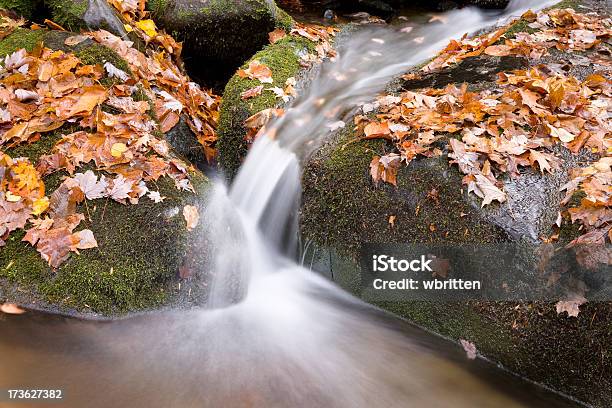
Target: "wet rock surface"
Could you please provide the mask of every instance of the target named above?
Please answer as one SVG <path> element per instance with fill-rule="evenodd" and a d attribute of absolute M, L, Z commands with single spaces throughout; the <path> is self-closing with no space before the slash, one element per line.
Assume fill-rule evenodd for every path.
<path fill-rule="evenodd" d="M 178 41 L 182 41 L 184 60 L 192 76 L 196 79 L 219 88 L 229 79 L 235 70 L 268 42 L 268 33 L 277 28 L 290 28 L 293 20 L 272 1 L 264 0 L 209 0 L 205 1 L 189 0 L 156 0 L 147 2 L 147 6 L 158 26 L 164 29 Z"/>

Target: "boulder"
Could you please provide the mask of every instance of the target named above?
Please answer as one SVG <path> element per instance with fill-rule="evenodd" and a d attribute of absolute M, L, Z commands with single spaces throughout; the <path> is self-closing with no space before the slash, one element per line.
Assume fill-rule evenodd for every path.
<path fill-rule="evenodd" d="M 224 83 L 231 75 L 237 67 L 268 43 L 268 33 L 277 28 L 289 29 L 293 23 L 291 17 L 279 8 L 270 0 L 149 0 L 146 5 L 152 12 L 152 17 L 158 26 L 164 29 L 178 40 L 183 42 L 183 57 L 190 72 L 194 77 L 204 79 L 210 83 L 217 78 Z"/>
<path fill-rule="evenodd" d="M 74 253 L 56 269 L 51 268 L 34 247 L 23 241 L 25 230 L 17 230 L 5 238 L 6 245 L 0 248 L 0 302 L 7 301 L 34 308 L 89 317 L 102 315 L 111 316 L 169 305 L 183 306 L 200 302 L 205 293 L 203 281 L 186 279 L 205 269 L 207 251 L 199 244 L 202 231 L 197 228 L 189 232 L 182 212 L 186 205 L 198 206 L 201 212 L 212 183 L 205 176 L 187 163 L 187 173 L 195 191 L 179 190 L 170 176 L 162 176 L 148 187 L 159 192 L 164 201 L 156 202 L 144 196 L 135 204 L 122 204 L 108 198 L 87 200 L 77 205 L 77 212 L 86 216 L 77 229 L 90 229 L 99 246 Z M 114 51 L 88 39 L 72 47 L 65 46 L 65 39 L 75 33 L 55 31 L 18 29 L 0 43 L 0 57 L 24 47 L 29 50 L 41 42 L 47 47 L 75 53 L 83 62 L 90 64 L 109 62 L 132 77 L 129 65 Z M 63 135 L 79 130 L 79 124 L 67 124 L 56 130 L 44 133 L 38 141 L 9 148 L 3 146 L 1 150 L 12 158 L 25 157 L 36 166 L 42 156 L 48 154 Z M 68 172 L 58 171 L 44 177 L 45 193 L 48 197 L 59 187 Z M 98 176 L 106 173 L 87 164 L 75 171 L 80 172 L 91 170 Z M 102 78 L 101 84 L 107 87 L 115 83 L 113 78 Z M 134 95 L 135 100 L 147 101 L 145 93 Z M 103 105 L 103 110 L 112 109 Z"/>
<path fill-rule="evenodd" d="M 459 171 L 448 163 L 446 141 L 442 140 L 437 147 L 444 153 L 438 157 L 414 159 L 408 166 L 402 165 L 397 175 L 397 187 L 382 182 L 377 186 L 371 180 L 369 165 L 373 157 L 395 150 L 392 145 L 382 140 L 359 140 L 353 129 L 347 126 L 334 136 L 306 164 L 303 179 L 303 200 L 300 219 L 305 264 L 322 273 L 356 295 L 361 296 L 360 249 L 362 243 L 473 244 L 512 243 L 526 249 L 526 260 L 534 265 L 539 259 L 535 250 L 541 243 L 540 238 L 550 236 L 562 196 L 558 188 L 566 182 L 568 170 L 589 160 L 588 152 L 577 156 L 559 148 L 554 154 L 563 158 L 561 168 L 552 174 L 543 175 L 528 169 L 516 180 L 505 179 L 505 190 L 509 193 L 507 203 L 484 206 L 463 188 Z M 600 378 L 611 376 L 612 355 L 598 352 L 605 348 L 611 333 L 612 302 L 594 302 L 581 306 L 579 317 L 571 318 L 557 314 L 554 304 L 540 301 L 518 303 L 477 301 L 457 302 L 397 301 L 376 301 L 377 305 L 447 337 L 472 341 L 482 354 L 523 376 L 597 406 L 608 406 L 611 402 L 608 391 L 612 382 Z M 400 83 L 399 87 L 408 90 L 431 86 L 442 87 L 450 83 L 468 83 L 471 89 L 486 89 L 493 86 L 497 72 L 523 67 L 528 61 L 514 58 L 471 57 L 456 65 Z M 575 225 L 560 229 L 560 242 L 565 243 L 577 236 Z"/>
<path fill-rule="evenodd" d="M 13 11 L 19 15 L 29 19 L 37 8 L 42 4 L 42 0 L 0 0 L 0 8 L 7 10 Z"/>

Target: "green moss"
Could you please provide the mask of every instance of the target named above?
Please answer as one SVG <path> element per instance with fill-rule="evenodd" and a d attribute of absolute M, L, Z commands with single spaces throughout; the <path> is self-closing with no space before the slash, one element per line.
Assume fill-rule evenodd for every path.
<path fill-rule="evenodd" d="M 47 0 L 47 3 L 50 8 L 52 13 L 53 21 L 70 31 L 76 31 L 87 28 L 83 19 L 83 17 L 88 7 L 88 0 Z"/>
<path fill-rule="evenodd" d="M 76 56 L 79 57 L 84 64 L 93 65 L 102 65 L 107 62 L 109 62 L 117 68 L 123 71 L 131 77 L 134 77 L 127 62 L 123 59 L 113 50 L 102 45 L 95 44 L 82 48 L 76 52 Z M 117 83 L 122 82 L 119 78 L 111 77 L 107 76 L 100 80 L 101 84 L 107 87 L 110 87 Z"/>
<path fill-rule="evenodd" d="M 156 204 L 143 197 L 138 205 L 124 205 L 105 199 L 94 200 L 80 206 L 79 211 L 86 215 L 86 220 L 79 225 L 78 230 L 90 228 L 93 232 L 100 247 L 81 251 L 80 255 L 74 254 L 55 272 L 51 271 L 34 248 L 21 241 L 24 231 L 13 233 L 0 253 L 0 277 L 38 295 L 46 302 L 63 307 L 80 310 L 87 309 L 108 314 L 151 308 L 167 300 L 172 293 L 171 283 L 187 252 L 190 240 L 180 213 L 169 218 L 163 215 L 164 211 L 175 206 L 180 208 L 194 199 L 178 192 L 169 178 L 162 178 L 155 184 L 161 194 L 167 197 L 163 204 Z M 196 175 L 197 184 L 202 189 L 207 188 L 207 182 Z"/>
<path fill-rule="evenodd" d="M 469 242 L 473 240 L 480 242 L 501 242 L 507 237 L 500 229 L 483 220 L 478 210 L 474 209 L 462 189 L 461 176 L 456 168 L 448 166 L 447 157 L 415 159 L 409 166 L 401 166 L 397 176 L 398 187 L 383 183 L 375 186 L 369 174 L 369 164 L 374 156 L 393 151 L 394 147 L 381 140 L 361 141 L 355 142 L 356 134 L 350 127 L 340 134 L 337 142 L 325 147 L 308 165 L 305 171 L 302 216 L 302 226 L 305 236 L 320 244 L 345 251 L 357 259 L 358 250 L 362 242 Z M 439 203 L 428 199 L 427 195 L 432 189 L 436 190 L 440 198 Z M 395 228 L 389 227 L 388 218 L 392 215 L 396 216 Z"/>
<path fill-rule="evenodd" d="M 39 0 L 0 0 L 0 8 L 13 11 L 22 16 L 28 19 L 32 17 L 32 14 L 40 2 Z"/>
<path fill-rule="evenodd" d="M 154 18 L 164 13 L 169 5 L 168 0 L 147 0 L 146 5 L 146 10 L 151 11 L 152 15 Z"/>
<path fill-rule="evenodd" d="M 289 31 L 292 27 L 294 25 L 294 21 L 292 17 L 287 13 L 283 10 L 277 6 L 275 6 L 276 8 L 276 27 L 279 28 L 286 29 L 284 30 Z"/>
<path fill-rule="evenodd" d="M 240 95 L 245 91 L 261 84 L 258 80 L 252 80 L 234 75 L 226 85 L 221 105 L 218 131 L 219 137 L 218 147 L 220 163 L 229 176 L 233 176 L 237 170 L 246 152 L 247 146 L 244 140 L 246 131 L 242 124 L 249 116 L 262 110 L 280 105 L 283 101 L 275 96 L 273 92 L 264 90 L 260 96 L 243 101 Z M 257 60 L 269 67 L 273 74 L 273 83 L 264 87 L 278 86 L 282 88 L 289 77 L 296 76 L 301 68 L 299 61 L 298 52 L 314 50 L 314 44 L 306 39 L 292 37 L 288 36 L 256 53 L 242 68 L 247 68 L 250 61 Z"/>
<path fill-rule="evenodd" d="M 31 52 L 33 48 L 43 40 L 44 30 L 33 30 L 18 28 L 11 34 L 5 38 L 0 43 L 0 57 L 3 57 L 16 51 L 23 48 Z"/>

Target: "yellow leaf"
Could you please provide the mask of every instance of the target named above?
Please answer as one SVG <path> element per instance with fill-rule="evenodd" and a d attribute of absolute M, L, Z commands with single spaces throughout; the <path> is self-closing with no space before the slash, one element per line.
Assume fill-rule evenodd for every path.
<path fill-rule="evenodd" d="M 124 24 L 124 29 L 125 27 L 126 32 L 128 32 L 128 33 L 133 31 L 133 30 L 132 26 L 128 24 Z"/>
<path fill-rule="evenodd" d="M 112 145 L 111 150 L 111 155 L 116 158 L 117 158 L 121 157 L 124 152 L 127 151 L 127 146 L 123 143 L 116 143 Z"/>
<path fill-rule="evenodd" d="M 32 205 L 32 214 L 35 215 L 39 215 L 46 211 L 49 206 L 49 198 L 45 196 L 45 197 L 40 198 L 35 200 Z"/>
<path fill-rule="evenodd" d="M 135 25 L 143 31 L 144 31 L 147 36 L 151 37 L 155 37 L 157 34 L 156 28 L 155 24 L 153 20 L 147 19 L 149 20 L 142 20 L 135 23 Z"/>

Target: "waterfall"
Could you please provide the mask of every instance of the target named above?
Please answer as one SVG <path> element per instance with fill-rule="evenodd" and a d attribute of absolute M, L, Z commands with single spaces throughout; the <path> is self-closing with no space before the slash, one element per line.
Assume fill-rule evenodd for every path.
<path fill-rule="evenodd" d="M 366 28 L 352 34 L 346 43 L 340 47 L 338 58 L 323 65 L 315 79 L 288 108 L 283 116 L 267 126 L 267 132 L 256 140 L 229 191 L 224 187 L 217 187 L 207 218 L 218 221 L 211 239 L 216 245 L 215 257 L 216 261 L 211 300 L 211 307 L 231 304 L 249 294 L 248 286 L 253 280 L 280 270 L 280 265 L 299 267 L 284 255 L 290 251 L 297 233 L 297 215 L 300 187 L 300 161 L 306 159 L 330 134 L 330 124 L 350 117 L 356 106 L 373 98 L 393 78 L 434 55 L 451 40 L 520 15 L 531 7 L 545 7 L 555 1 L 537 1 L 513 0 L 503 13 L 468 8 L 447 12 L 444 17 L 448 24 L 431 24 L 418 28 L 407 34 L 386 27 Z M 313 277 L 302 271 L 301 276 Z"/>

